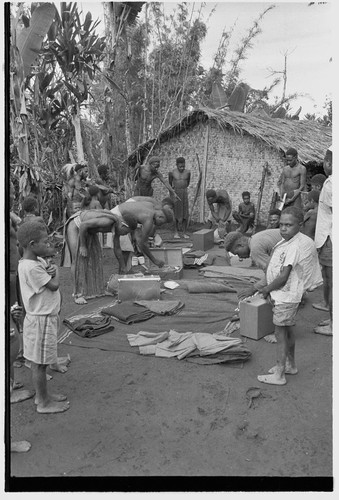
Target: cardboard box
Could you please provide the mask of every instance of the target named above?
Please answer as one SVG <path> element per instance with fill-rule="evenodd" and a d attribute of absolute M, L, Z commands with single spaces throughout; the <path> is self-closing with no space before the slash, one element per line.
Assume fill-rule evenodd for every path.
<path fill-rule="evenodd" d="M 197 231 L 192 234 L 193 248 L 193 249 L 205 251 L 210 249 L 214 247 L 214 230 L 212 229 L 204 229 Z"/>
<path fill-rule="evenodd" d="M 144 276 L 126 275 L 118 279 L 118 301 L 137 300 L 160 300 L 160 277 L 152 275 L 150 276 Z"/>
<path fill-rule="evenodd" d="M 146 263 L 149 269 L 149 272 L 160 277 L 163 280 L 177 280 L 182 279 L 183 275 L 183 257 L 182 248 L 176 247 L 175 248 L 171 247 L 171 248 L 162 247 L 160 248 L 151 248 L 150 250 L 153 256 L 157 259 L 163 260 L 165 262 L 165 266 L 171 266 L 178 267 L 178 270 L 172 271 L 166 271 L 166 269 L 160 268 L 156 266 L 147 258 Z"/>
<path fill-rule="evenodd" d="M 274 330 L 272 306 L 263 297 L 255 296 L 240 302 L 240 334 L 251 339 L 258 340 L 266 335 L 274 333 Z"/>

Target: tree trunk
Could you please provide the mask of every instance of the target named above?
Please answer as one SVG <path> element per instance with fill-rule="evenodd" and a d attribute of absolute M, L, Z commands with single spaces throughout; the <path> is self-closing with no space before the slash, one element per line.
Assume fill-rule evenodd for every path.
<path fill-rule="evenodd" d="M 72 121 L 75 131 L 75 136 L 77 151 L 77 157 L 78 155 L 77 161 L 80 162 L 84 162 L 84 154 L 82 136 L 81 132 L 80 113 L 80 107 L 78 102 L 77 101 L 76 107 L 76 111 L 72 116 Z"/>

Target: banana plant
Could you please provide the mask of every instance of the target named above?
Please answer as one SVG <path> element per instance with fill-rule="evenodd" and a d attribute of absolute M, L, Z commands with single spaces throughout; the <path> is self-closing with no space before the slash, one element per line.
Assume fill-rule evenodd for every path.
<path fill-rule="evenodd" d="M 17 151 L 19 160 L 16 170 L 19 177 L 20 194 L 21 198 L 34 191 L 39 195 L 39 185 L 41 181 L 38 165 L 30 161 L 29 140 L 25 94 L 25 82 L 34 69 L 33 65 L 37 59 L 43 40 L 50 28 L 56 12 L 55 6 L 51 3 L 31 4 L 31 14 L 30 19 L 26 14 L 23 4 L 19 4 L 16 13 L 11 15 L 10 75 L 10 122 L 13 144 Z"/>
<path fill-rule="evenodd" d="M 105 45 L 105 37 L 100 37 L 94 32 L 100 21 L 93 21 L 90 11 L 86 14 L 84 22 L 81 21 L 77 3 L 69 3 L 61 2 L 60 11 L 55 20 L 55 25 L 51 30 L 48 42 L 41 51 L 42 56 L 48 61 L 57 65 L 62 75 L 61 80 L 67 92 L 63 94 L 62 102 L 70 110 L 72 122 L 74 129 L 77 152 L 77 161 L 81 162 L 85 161 L 81 129 L 80 114 L 82 105 L 87 101 L 91 85 L 96 73 L 99 69 L 99 63 L 104 59 Z"/>

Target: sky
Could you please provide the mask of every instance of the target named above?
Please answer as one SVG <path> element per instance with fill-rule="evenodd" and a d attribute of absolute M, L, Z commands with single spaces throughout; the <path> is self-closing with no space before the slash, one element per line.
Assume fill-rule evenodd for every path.
<path fill-rule="evenodd" d="M 225 1 L 221 2 L 207 1 L 203 9 L 203 21 L 207 23 L 207 35 L 202 45 L 202 55 L 201 62 L 206 70 L 213 65 L 213 58 L 217 50 L 222 32 L 234 26 L 229 52 L 230 56 L 254 22 L 269 5 L 276 6 L 266 14 L 260 24 L 262 32 L 254 41 L 253 47 L 248 53 L 248 59 L 242 63 L 241 79 L 256 89 L 262 89 L 273 81 L 271 70 L 282 71 L 284 67 L 284 56 L 287 52 L 287 94 L 297 93 L 301 95 L 291 104 L 291 112 L 295 111 L 301 106 L 300 119 L 308 112 L 320 117 L 326 112 L 323 108 L 326 97 L 333 97 L 333 62 L 329 62 L 333 54 L 333 19 L 336 13 L 333 4 L 322 2 L 309 6 L 309 2 L 285 2 Z M 103 10 L 100 2 L 79 2 L 84 13 L 91 11 L 94 17 L 103 18 Z M 164 2 L 165 14 L 170 14 L 177 4 L 172 2 Z M 282 97 L 282 84 L 273 90 L 271 102 L 274 96 Z M 190 10 L 194 5 L 195 12 L 199 11 L 201 2 L 187 2 Z M 215 11 L 208 17 L 214 7 Z"/>

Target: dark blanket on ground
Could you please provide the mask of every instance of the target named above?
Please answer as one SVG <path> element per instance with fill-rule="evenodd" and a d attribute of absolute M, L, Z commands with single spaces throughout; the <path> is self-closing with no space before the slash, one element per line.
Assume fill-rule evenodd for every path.
<path fill-rule="evenodd" d="M 68 328 L 81 337 L 92 338 L 114 330 L 111 318 L 102 316 L 100 317 L 96 317 L 88 318 L 86 317 L 72 320 L 64 319 L 63 322 Z"/>
<path fill-rule="evenodd" d="M 120 304 L 116 304 L 112 306 L 101 309 L 101 314 L 111 316 L 119 321 L 119 322 L 130 325 L 130 324 L 145 321 L 153 317 L 155 314 L 145 307 L 146 306 L 136 304 L 132 301 L 127 301 Z"/>
<path fill-rule="evenodd" d="M 98 348 L 103 350 L 131 352 L 139 355 L 139 349 L 128 344 L 127 333 L 138 333 L 141 329 L 153 332 L 158 332 L 172 329 L 182 333 L 187 331 L 213 333 L 222 331 L 235 312 L 238 305 L 236 293 L 211 293 L 191 294 L 185 289 L 180 287 L 174 290 L 167 290 L 161 294 L 163 300 L 179 300 L 184 303 L 185 307 L 172 316 L 155 316 L 141 324 L 124 324 L 116 321 L 114 331 L 92 339 L 83 339 L 71 332 L 64 331 L 59 338 L 59 342 L 75 347 Z M 91 300 L 87 304 L 76 309 L 74 315 L 88 315 L 99 312 L 103 308 L 113 306 L 116 302 L 113 297 L 107 296 Z"/>

